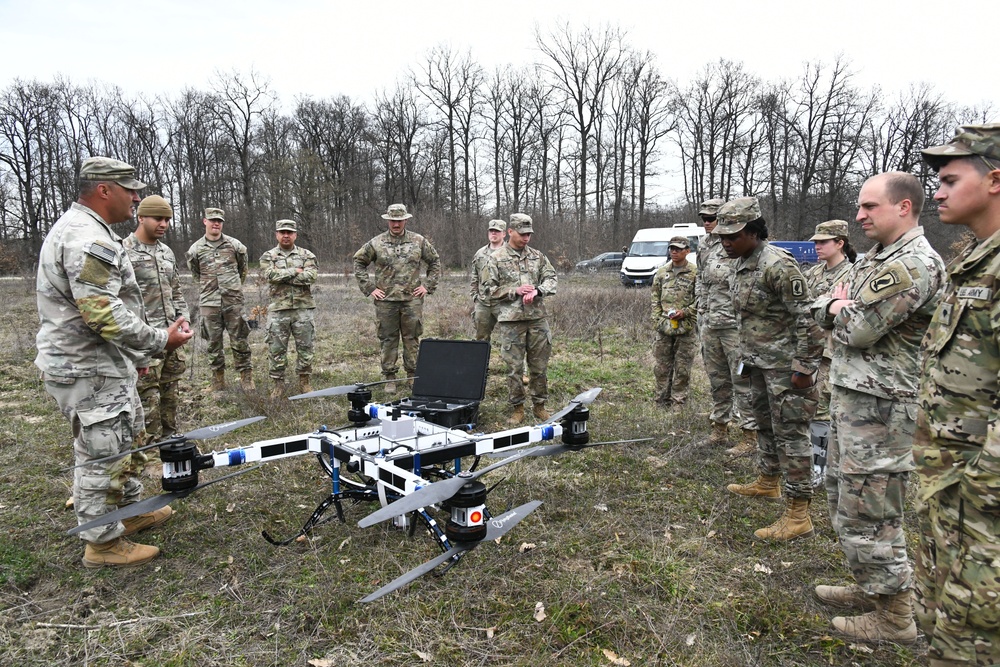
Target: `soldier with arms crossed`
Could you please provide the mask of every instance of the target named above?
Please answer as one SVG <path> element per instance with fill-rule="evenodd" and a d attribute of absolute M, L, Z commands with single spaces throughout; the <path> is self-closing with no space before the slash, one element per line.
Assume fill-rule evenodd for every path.
<path fill-rule="evenodd" d="M 916 637 L 911 601 L 912 570 L 907 557 L 903 513 L 909 471 L 913 469 L 912 447 L 915 423 L 920 341 L 927 329 L 943 283 L 944 269 L 941 259 L 927 241 L 918 222 L 924 201 L 923 186 L 911 173 L 889 172 L 869 178 L 859 191 L 857 221 L 876 245 L 854 264 L 846 281 L 815 301 L 812 308 L 815 319 L 824 329 L 832 329 L 833 357 L 831 364 L 831 427 L 825 480 L 831 521 L 857 586 L 816 586 L 815 595 L 829 605 L 873 611 L 855 616 L 834 617 L 833 628 L 854 640 L 912 642 Z"/>
<path fill-rule="evenodd" d="M 1000 390 L 1000 124 L 961 126 L 951 143 L 923 150 L 924 159 L 937 171 L 940 185 L 934 196 L 942 224 L 964 225 L 975 237 L 948 266 L 948 282 L 923 343 L 924 360 L 920 380 L 919 406 L 914 453 L 919 482 L 919 545 L 916 557 L 916 622 L 928 638 L 930 667 L 1000 664 L 1000 421 L 998 414 Z"/>

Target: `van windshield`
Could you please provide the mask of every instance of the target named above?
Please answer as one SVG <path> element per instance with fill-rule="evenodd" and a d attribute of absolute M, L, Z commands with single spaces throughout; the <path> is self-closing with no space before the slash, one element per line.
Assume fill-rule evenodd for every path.
<path fill-rule="evenodd" d="M 627 254 L 633 257 L 669 257 L 669 241 L 645 241 L 632 243 Z M 692 255 L 696 253 L 699 240 L 697 236 L 688 237 Z"/>

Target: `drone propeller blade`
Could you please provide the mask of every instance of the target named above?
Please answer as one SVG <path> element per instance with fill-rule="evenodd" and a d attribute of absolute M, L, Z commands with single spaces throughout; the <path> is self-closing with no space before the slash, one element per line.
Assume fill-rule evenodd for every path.
<path fill-rule="evenodd" d="M 557 455 L 569 451 L 578 451 L 584 449 L 607 445 L 624 444 L 651 441 L 655 438 L 640 438 L 638 439 L 622 440 L 595 442 L 577 446 L 571 446 L 563 444 L 557 444 L 535 447 L 529 450 L 524 456 L 528 457 L 546 456 Z M 484 454 L 491 458 L 506 458 L 514 455 L 518 453 L 517 451 L 502 451 Z"/>
<path fill-rule="evenodd" d="M 64 472 L 96 463 L 117 459 L 139 452 L 169 444 L 180 443 L 191 440 L 204 440 L 219 436 L 250 424 L 266 419 L 266 416 L 257 416 L 197 429 L 186 434 L 177 434 L 161 441 L 105 457 L 91 460 L 86 463 L 64 468 L 59 472 Z"/>
<path fill-rule="evenodd" d="M 472 473 L 463 473 L 428 485 L 382 508 L 360 520 L 358 525 L 363 528 L 397 516 L 403 515 L 415 510 L 432 505 L 452 497 L 466 484 L 495 469 L 515 461 L 530 454 L 534 448 L 524 450 L 497 463 Z"/>
<path fill-rule="evenodd" d="M 393 379 L 370 382 L 361 382 L 349 385 L 336 386 L 304 393 L 288 397 L 290 400 L 294 400 L 342 395 L 355 391 L 361 390 L 365 388 L 392 382 L 403 382 L 416 379 L 416 376 L 399 379 Z"/>
<path fill-rule="evenodd" d="M 579 394 L 571 400 L 569 404 L 561 410 L 550 416 L 546 423 L 552 423 L 559 420 L 580 405 L 588 405 L 594 401 L 601 392 L 603 388 L 595 387 Z"/>
<path fill-rule="evenodd" d="M 362 599 L 362 603 L 371 602 L 410 583 L 421 576 L 430 572 L 455 556 L 471 550 L 479 545 L 482 541 L 467 543 L 459 543 L 441 555 L 411 570 Z M 499 539 L 535 509 L 543 503 L 540 501 L 532 501 L 489 520 L 487 534 L 483 541 Z"/>
<path fill-rule="evenodd" d="M 157 510 L 167 505 L 174 500 L 185 497 L 212 484 L 255 470 L 261 466 L 259 465 L 225 475 L 200 484 L 192 489 L 180 492 L 170 492 L 151 497 L 120 508 L 112 512 L 107 513 L 94 520 L 70 529 L 67 533 L 72 535 L 94 527 L 105 525 Z"/>
<path fill-rule="evenodd" d="M 437 557 L 409 571 L 360 600 L 363 603 L 371 602 L 410 583 L 421 576 L 433 570 L 457 555 L 469 550 L 472 546 L 458 545 L 441 554 Z"/>

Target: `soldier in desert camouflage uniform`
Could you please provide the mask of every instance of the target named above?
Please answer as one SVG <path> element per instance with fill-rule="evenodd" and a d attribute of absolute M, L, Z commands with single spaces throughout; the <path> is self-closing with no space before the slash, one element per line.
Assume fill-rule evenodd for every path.
<path fill-rule="evenodd" d="M 813 297 L 823 296 L 843 280 L 857 256 L 848 239 L 848 222 L 841 220 L 831 220 L 818 224 L 810 240 L 814 242 L 819 261 L 804 272 Z M 817 487 L 824 483 L 830 427 L 830 395 L 829 373 L 832 356 L 832 336 L 828 331 L 822 361 L 817 375 L 818 403 L 816 414 L 810 428 L 810 434 L 813 446 L 813 486 Z"/>
<path fill-rule="evenodd" d="M 923 343 L 923 366 L 920 378 L 919 411 L 914 452 L 919 480 L 919 546 L 916 559 L 916 618 L 929 643 L 929 666 L 1000 665 L 1000 420 L 998 414 L 1000 379 L 1000 124 L 960 127 L 951 143 L 923 150 L 924 158 L 938 173 L 940 186 L 934 197 L 942 224 L 965 226 L 975 237 L 948 266 L 949 279 Z"/>
<path fill-rule="evenodd" d="M 394 381 L 398 370 L 399 342 L 403 343 L 403 367 L 407 377 L 415 375 L 420 335 L 422 331 L 423 300 L 425 295 L 433 294 L 440 278 L 441 269 L 439 255 L 429 240 L 405 229 L 406 223 L 412 216 L 403 204 L 392 204 L 382 218 L 388 221 L 388 231 L 371 239 L 354 254 L 354 272 L 362 293 L 374 299 L 378 332 L 381 349 L 381 367 L 383 378 Z M 397 387 L 393 381 L 383 385 L 387 394 L 395 393 Z M 426 266 L 426 279 L 421 283 L 421 266 Z M 374 278 L 369 274 L 368 267 L 374 263 Z"/>
<path fill-rule="evenodd" d="M 853 266 L 847 280 L 814 302 L 813 313 L 820 325 L 833 331 L 831 426 L 826 484 L 832 526 L 837 533 L 857 586 L 818 586 L 814 592 L 821 601 L 844 607 L 876 608 L 870 613 L 849 617 L 835 617 L 831 623 L 837 631 L 857 641 L 913 641 L 917 636 L 911 605 L 912 570 L 907 557 L 903 523 L 903 508 L 909 471 L 913 469 L 912 448 L 915 423 L 919 346 L 938 298 L 944 277 L 943 262 L 924 237 L 918 222 L 924 201 L 923 186 L 911 173 L 891 172 L 869 178 L 860 190 L 857 219 L 865 233 L 877 244 Z"/>
<path fill-rule="evenodd" d="M 203 221 L 206 233 L 187 250 L 187 264 L 194 278 L 200 285 L 201 336 L 208 341 L 208 354 L 213 372 L 212 388 L 217 391 L 225 388 L 225 355 L 223 345 L 223 332 L 228 331 L 236 371 L 240 374 L 242 388 L 247 391 L 255 388 L 252 373 L 251 351 L 248 341 L 250 328 L 243 316 L 244 293 L 242 288 L 248 273 L 248 254 L 246 246 L 235 238 L 222 233 L 225 215 L 222 209 L 207 207 Z"/>
<path fill-rule="evenodd" d="M 653 353 L 656 384 L 655 402 L 662 406 L 682 405 L 686 402 L 690 371 L 695 356 L 697 320 L 697 306 L 695 300 L 696 268 L 686 260 L 690 250 L 687 237 L 675 236 L 667 243 L 671 261 L 658 269 L 653 278 L 651 292 L 651 316 L 655 334 Z"/>
<path fill-rule="evenodd" d="M 544 254 L 527 246 L 533 234 L 532 218 L 524 213 L 515 213 L 510 216 L 508 244 L 491 254 L 486 266 L 482 293 L 489 305 L 498 307 L 498 335 L 501 346 L 501 355 L 508 368 L 509 402 L 513 409 L 509 421 L 513 425 L 524 420 L 525 388 L 520 373 L 526 361 L 529 375 L 528 391 L 531 395 L 534 416 L 542 421 L 550 418 L 544 404 L 548 397 L 547 380 L 547 366 L 551 351 L 551 334 L 546 317 L 545 299 L 556 294 L 557 278 L 554 268 Z"/>
<path fill-rule="evenodd" d="M 810 293 L 797 264 L 790 254 L 767 243 L 767 229 L 756 198 L 744 197 L 727 202 L 718 212 L 720 223 L 716 230 L 728 255 L 737 260 L 733 282 L 733 301 L 738 320 L 743 374 L 749 376 L 753 409 L 758 429 L 759 477 L 751 484 L 729 484 L 728 491 L 742 496 L 772 499 L 781 498 L 780 475 L 785 474 L 786 510 L 773 525 L 754 531 L 755 538 L 780 541 L 812 536 L 813 530 L 808 508 L 814 491 L 811 482 L 812 451 L 807 429 L 816 409 L 815 375 L 822 357 L 822 334 L 809 313 Z"/>
<path fill-rule="evenodd" d="M 726 452 L 736 457 L 756 452 L 756 426 L 750 401 L 750 382 L 738 372 L 740 357 L 739 337 L 731 293 L 731 279 L 736 262 L 728 257 L 715 230 L 717 225 L 717 211 L 725 202 L 721 199 L 711 199 L 702 203 L 699 213 L 707 233 L 700 241 L 697 253 L 698 271 L 696 289 L 703 362 L 710 382 L 713 405 L 710 417 L 712 432 L 709 442 L 710 446 L 726 446 L 729 442 L 728 430 L 731 420 L 736 416 L 741 432 L 741 440 Z"/>
<path fill-rule="evenodd" d="M 169 228 L 173 213 L 169 203 L 158 195 L 150 195 L 142 200 L 137 210 L 138 224 L 136 230 L 122 241 L 132 263 L 136 280 L 141 290 L 145 309 L 145 321 L 153 327 L 164 329 L 179 318 L 190 319 L 181 288 L 174 253 L 161 239 Z M 181 347 L 170 352 L 155 355 L 149 360 L 147 372 L 138 379 L 138 392 L 144 408 L 147 444 L 172 436 L 177 430 L 178 384 L 186 369 L 185 349 Z M 154 449 L 146 451 L 146 458 L 158 458 L 158 451 Z"/>
<path fill-rule="evenodd" d="M 36 366 L 40 369 L 46 390 L 54 398 L 73 429 L 75 463 L 73 497 L 77 520 L 81 525 L 140 498 L 143 486 L 129 470 L 129 448 L 143 443 L 143 410 L 136 389 L 137 365 L 156 354 L 176 349 L 192 336 L 185 320 L 181 317 L 164 330 L 152 327 L 144 321 L 142 295 L 120 238 L 110 227 L 131 219 L 133 205 L 140 203 L 137 191 L 146 186 L 134 178 L 134 169 L 123 162 L 102 156 L 85 159 L 80 170 L 79 199 L 50 229 L 41 249 L 36 285 L 40 329 L 36 338 Z M 86 544 L 83 563 L 86 567 L 139 565 L 157 557 L 159 548 L 132 543 L 123 537 L 167 521 L 173 511 L 168 507 L 79 533 Z M 111 461 L 93 462 L 118 452 L 125 456 Z"/>
<path fill-rule="evenodd" d="M 476 252 L 472 261 L 472 271 L 470 293 L 474 303 L 473 319 L 476 340 L 489 340 L 497 322 L 497 308 L 487 305 L 481 295 L 482 287 L 482 282 L 485 277 L 485 266 L 491 253 L 504 245 L 504 236 L 508 224 L 502 220 L 490 220 L 488 227 L 488 237 L 489 243 L 481 248 Z"/>
<path fill-rule="evenodd" d="M 285 219 L 277 221 L 275 234 L 279 245 L 262 254 L 259 263 L 261 274 L 268 283 L 270 295 L 267 335 L 269 358 L 269 374 L 273 383 L 271 398 L 281 398 L 284 394 L 284 377 L 287 364 L 287 353 L 290 338 L 294 338 L 296 351 L 296 369 L 299 380 L 299 392 L 311 392 L 310 377 L 312 372 L 315 304 L 310 288 L 318 278 L 317 260 L 313 253 L 296 245 L 297 233 L 297 221 Z"/>

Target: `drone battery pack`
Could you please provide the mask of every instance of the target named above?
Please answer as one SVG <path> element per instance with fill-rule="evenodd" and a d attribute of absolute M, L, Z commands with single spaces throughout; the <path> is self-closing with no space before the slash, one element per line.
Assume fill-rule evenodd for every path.
<path fill-rule="evenodd" d="M 478 416 L 479 406 L 485 394 L 486 381 L 490 354 L 489 341 L 423 339 L 420 343 L 412 397 L 390 403 L 405 413 L 419 416 L 424 420 L 446 427 L 475 423 Z"/>

